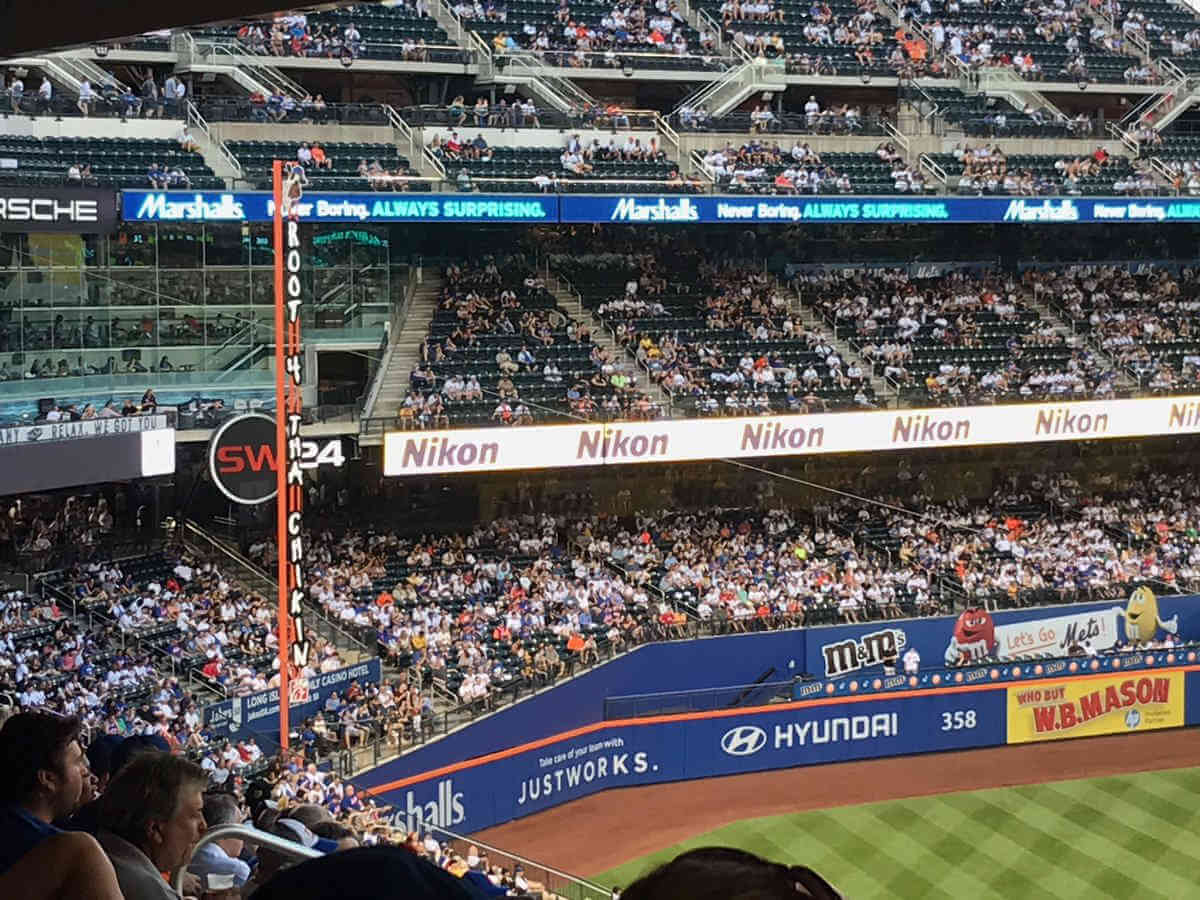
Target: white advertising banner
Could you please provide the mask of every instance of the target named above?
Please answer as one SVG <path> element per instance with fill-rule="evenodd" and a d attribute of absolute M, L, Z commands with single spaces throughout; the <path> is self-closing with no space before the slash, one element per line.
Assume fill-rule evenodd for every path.
<path fill-rule="evenodd" d="M 16 426 L 0 428 L 0 445 L 10 445 L 52 441 L 73 440 L 112 435 L 156 431 L 169 428 L 168 417 L 162 414 L 103 418 L 75 421 L 47 422 L 28 426 Z"/>
<path fill-rule="evenodd" d="M 1073 645 L 1083 646 L 1087 640 L 1097 652 L 1108 651 L 1117 644 L 1117 617 L 1123 612 L 1118 606 L 1105 610 L 1093 611 L 1011 624 L 997 625 L 995 629 L 996 645 L 995 655 L 1001 659 L 1016 659 L 1024 657 L 1065 656 Z"/>
<path fill-rule="evenodd" d="M 925 409 L 882 410 L 804 415 L 716 418 L 616 423 L 390 432 L 384 435 L 384 475 L 395 476 L 731 458 L 808 455 L 930 447 L 952 447 L 1200 433 L 1200 395 L 1117 400 Z"/>

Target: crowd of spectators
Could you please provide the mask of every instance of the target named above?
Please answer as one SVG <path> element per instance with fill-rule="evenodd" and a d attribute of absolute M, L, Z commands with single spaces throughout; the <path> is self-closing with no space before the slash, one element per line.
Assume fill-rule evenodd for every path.
<path fill-rule="evenodd" d="M 978 70 L 987 67 L 1007 68 L 1026 80 L 1094 80 L 1087 57 L 1093 53 L 1129 57 L 1129 66 L 1124 72 L 1129 83 L 1151 83 L 1157 80 L 1157 72 L 1137 59 L 1137 50 L 1128 43 L 1126 31 L 1111 30 L 1091 15 L 1086 3 L 1037 3 L 1011 8 L 1011 15 L 1004 15 L 1004 4 L 980 4 L 949 0 L 935 4 L 930 0 L 907 0 L 901 17 L 923 23 L 931 37 L 933 54 L 949 56 L 965 68 Z"/>
<path fill-rule="evenodd" d="M 1124 162 L 1123 158 L 1113 157 L 1105 147 L 1098 145 L 1091 154 L 1072 157 L 1059 157 L 1051 163 L 1038 158 L 1036 164 L 1010 167 L 1008 156 L 998 144 L 974 146 L 960 143 L 951 153 L 962 171 L 957 177 L 957 192 L 968 194 L 1003 194 L 1025 196 L 1053 194 L 1081 195 L 1088 184 L 1112 178 L 1111 191 L 1125 195 L 1155 195 L 1159 186 L 1145 164 L 1136 162 L 1128 170 L 1112 168 Z"/>
<path fill-rule="evenodd" d="M 902 272 L 890 271 L 859 278 L 810 277 L 800 286 L 806 302 L 854 344 L 863 358 L 879 373 L 903 390 L 914 389 L 935 403 L 954 404 L 1022 399 L 1112 398 L 1118 373 L 1109 361 L 1077 340 L 1068 339 L 1028 306 L 1034 275 L 1025 282 L 1010 274 L 973 275 L 960 272 L 933 279 L 911 279 Z"/>
<path fill-rule="evenodd" d="M 829 344 L 829 335 L 818 329 L 806 329 L 792 310 L 787 290 L 761 270 L 749 265 L 721 264 L 683 253 L 671 258 L 636 253 L 624 259 L 621 290 L 600 296 L 595 311 L 616 339 L 673 398 L 701 415 L 764 415 L 779 411 L 810 412 L 846 405 L 868 408 L 876 405 L 867 374 L 855 360 L 846 360 Z"/>
<path fill-rule="evenodd" d="M 707 33 L 699 34 L 689 29 L 683 10 L 676 3 L 665 0 L 655 3 L 644 0 L 622 0 L 602 5 L 598 12 L 584 5 L 573 11 L 568 0 L 560 0 L 551 21 L 513 22 L 512 29 L 499 31 L 492 39 L 493 50 L 499 54 L 528 50 L 545 59 L 548 64 L 565 67 L 589 67 L 593 65 L 620 68 L 629 54 L 664 53 L 681 56 L 691 53 L 710 53 L 716 50 L 716 36 Z M 509 22 L 507 11 L 491 5 L 479 11 L 490 21 Z M 460 7 L 470 11 L 472 18 L 478 19 L 477 4 L 460 3 Z"/>
<path fill-rule="evenodd" d="M 182 116 L 187 95 L 186 82 L 172 73 L 163 79 L 150 67 L 142 69 L 130 66 L 131 85 L 118 84 L 115 78 L 94 86 L 86 77 L 80 80 L 75 97 L 68 99 L 61 97 L 56 86 L 44 72 L 38 79 L 23 68 L 13 68 L 0 78 L 0 103 L 6 113 L 34 116 L 55 115 L 78 115 L 85 117 L 96 115 L 110 115 L 122 118 L 178 118 Z"/>
<path fill-rule="evenodd" d="M 364 49 L 364 41 L 361 33 L 352 21 L 343 28 L 334 23 L 309 22 L 307 15 L 298 11 L 279 15 L 270 23 L 247 23 L 237 30 L 237 39 L 253 52 L 265 55 L 337 59 L 358 57 Z"/>
<path fill-rule="evenodd" d="M 557 305 L 540 277 L 516 264 L 490 259 L 471 265 L 446 267 L 443 292 L 431 331 L 421 346 L 421 359 L 410 375 L 410 391 L 396 413 L 406 427 L 444 427 L 459 420 L 514 426 L 557 420 L 644 420 L 660 417 L 662 410 L 608 351 L 593 341 L 589 327 L 571 318 Z M 478 365 L 478 371 L 464 371 L 465 367 Z"/>
<path fill-rule="evenodd" d="M 1053 303 L 1115 361 L 1156 394 L 1200 385 L 1200 279 L 1194 269 L 1183 269 L 1176 273 L 1158 269 L 1136 275 L 1123 266 L 1072 267 L 1059 272 L 1044 273 L 1033 284 L 1040 297 Z"/>
<path fill-rule="evenodd" d="M 1101 475 L 1011 475 L 982 501 L 936 500 L 939 491 L 921 472 L 901 470 L 889 508 L 852 501 L 822 504 L 806 515 L 762 499 L 759 506 L 672 508 L 613 516 L 574 511 L 501 517 L 462 532 L 402 537 L 385 529 L 313 536 L 341 581 L 334 591 L 342 620 L 373 631 L 390 660 L 403 669 L 426 669 L 470 707 L 485 708 L 491 694 L 521 680 L 544 684 L 612 649 L 689 633 L 698 620 L 721 632 L 932 614 L 962 602 L 1007 606 L 1121 597 L 1142 580 L 1189 589 L 1200 576 L 1200 496 L 1185 476 L 1117 483 Z"/>
<path fill-rule="evenodd" d="M 850 193 L 853 189 L 850 177 L 822 163 L 821 156 L 806 143 L 795 142 L 790 150 L 785 150 L 776 142 L 766 143 L 755 140 L 735 147 L 729 142 L 725 147 L 708 151 L 703 158 L 703 166 L 727 191 L 788 194 L 807 193 Z"/>

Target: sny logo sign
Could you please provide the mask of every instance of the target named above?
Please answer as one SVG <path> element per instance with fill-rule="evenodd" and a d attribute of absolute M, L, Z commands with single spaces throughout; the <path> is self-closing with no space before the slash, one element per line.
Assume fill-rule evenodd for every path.
<path fill-rule="evenodd" d="M 822 646 L 822 653 L 825 665 L 825 677 L 837 677 L 866 668 L 881 664 L 890 659 L 895 660 L 906 645 L 906 633 L 899 629 L 884 629 L 864 635 L 857 640 L 851 639 Z"/>

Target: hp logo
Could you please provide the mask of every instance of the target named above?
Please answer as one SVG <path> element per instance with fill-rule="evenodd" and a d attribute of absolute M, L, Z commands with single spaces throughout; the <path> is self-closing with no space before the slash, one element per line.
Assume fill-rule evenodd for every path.
<path fill-rule="evenodd" d="M 755 726 L 738 726 L 727 731 L 722 737 L 720 743 L 723 750 L 726 754 L 736 756 L 745 756 L 755 754 L 764 747 L 767 741 L 767 734 L 763 729 Z"/>
<path fill-rule="evenodd" d="M 1132 730 L 1137 728 L 1141 723 L 1141 713 L 1136 709 L 1130 709 L 1125 716 L 1125 724 L 1128 729 Z"/>

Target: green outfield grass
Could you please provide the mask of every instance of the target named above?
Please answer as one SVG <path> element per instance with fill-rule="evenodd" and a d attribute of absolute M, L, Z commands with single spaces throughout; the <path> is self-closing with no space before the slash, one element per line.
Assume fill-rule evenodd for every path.
<path fill-rule="evenodd" d="M 626 885 L 641 873 L 686 849 L 709 845 L 737 846 L 777 861 L 809 864 L 851 898 L 1100 898 L 1200 898 L 1200 767 L 1135 775 L 966 792 L 837 808 L 737 822 L 591 878 L 602 884 Z"/>

